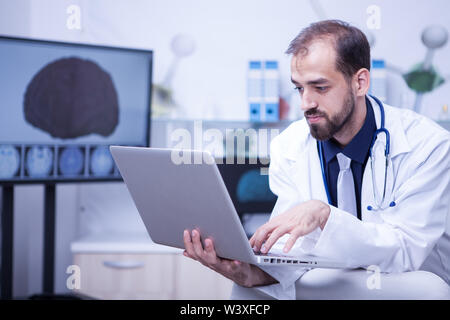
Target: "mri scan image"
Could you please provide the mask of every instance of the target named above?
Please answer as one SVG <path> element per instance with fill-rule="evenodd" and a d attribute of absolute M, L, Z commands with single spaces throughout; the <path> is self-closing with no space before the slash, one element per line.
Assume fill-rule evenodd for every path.
<path fill-rule="evenodd" d="M 63 149 L 60 154 L 59 161 L 59 170 L 63 176 L 74 176 L 81 175 L 84 167 L 84 155 L 80 148 L 74 146 L 70 146 Z"/>
<path fill-rule="evenodd" d="M 263 201 L 272 201 L 276 199 L 276 196 L 270 191 L 268 179 L 268 175 L 261 175 L 259 170 L 251 170 L 242 175 L 238 183 L 237 188 L 237 197 L 240 202 Z"/>
<path fill-rule="evenodd" d="M 11 145 L 0 145 L 0 178 L 5 179 L 11 178 L 15 176 L 18 172 L 20 165 L 20 154 L 17 148 Z"/>
<path fill-rule="evenodd" d="M 34 146 L 27 150 L 26 157 L 26 171 L 29 176 L 37 178 L 40 177 L 46 177 L 50 174 L 53 167 L 53 152 L 50 147 L 46 146 Z"/>
<path fill-rule="evenodd" d="M 112 169 L 113 169 L 114 163 L 108 147 L 109 146 L 97 146 L 93 151 L 91 155 L 91 159 L 90 163 L 91 167 L 91 171 L 94 176 L 105 176 L 111 173 Z"/>

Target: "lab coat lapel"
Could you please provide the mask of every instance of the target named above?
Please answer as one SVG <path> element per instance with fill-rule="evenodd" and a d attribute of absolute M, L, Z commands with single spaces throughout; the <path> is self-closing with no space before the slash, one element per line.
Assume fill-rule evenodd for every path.
<path fill-rule="evenodd" d="M 363 177 L 361 195 L 361 220 L 366 221 L 374 221 L 378 215 L 374 215 L 374 211 L 367 210 L 369 206 L 373 206 L 374 198 L 374 194 L 372 181 L 371 158 L 369 157 L 364 170 Z M 377 103 L 373 98 L 369 97 L 372 107 L 374 114 L 377 129 L 381 127 L 381 114 L 380 107 Z M 384 138 L 384 134 L 380 134 L 377 138 Z M 385 123 L 386 121 L 386 114 L 385 116 Z"/>
<path fill-rule="evenodd" d="M 373 212 L 368 210 L 367 207 L 372 204 L 374 196 L 373 197 L 372 173 L 371 169 L 370 158 L 369 158 L 366 164 L 363 175 L 362 187 L 361 194 L 361 220 L 366 221 L 370 221 L 374 220 L 374 216 Z"/>
<path fill-rule="evenodd" d="M 411 148 L 406 137 L 406 134 L 400 121 L 398 115 L 395 114 L 394 108 L 388 105 L 384 104 L 385 118 L 385 127 L 390 131 L 390 155 L 393 162 L 394 163 L 396 157 L 401 154 L 411 151 Z M 371 159 L 369 158 L 366 164 L 363 176 L 361 199 L 362 220 L 369 221 L 375 221 L 379 219 L 379 215 L 374 211 L 367 210 L 367 208 L 374 205 L 374 193 L 372 181 Z M 369 97 L 372 105 L 375 117 L 377 128 L 380 128 L 381 122 L 381 115 L 380 108 L 374 99 Z M 380 134 L 378 138 L 385 139 L 384 134 Z"/>
<path fill-rule="evenodd" d="M 321 200 L 328 204 L 325 188 L 323 181 L 322 174 L 317 146 L 317 141 L 310 136 L 309 135 L 308 141 L 305 145 L 304 150 L 302 150 L 295 155 L 290 157 L 292 163 L 289 172 L 299 192 L 302 197 L 302 201 L 305 201 L 313 199 Z"/>

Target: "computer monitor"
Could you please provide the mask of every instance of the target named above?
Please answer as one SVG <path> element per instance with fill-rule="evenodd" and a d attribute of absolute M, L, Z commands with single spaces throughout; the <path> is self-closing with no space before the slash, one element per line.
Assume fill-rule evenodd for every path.
<path fill-rule="evenodd" d="M 74 182 L 122 180 L 109 152 L 109 145 L 149 146 L 152 73 L 152 51 L 134 49 L 5 37 L 0 37 L 0 184 L 48 182 Z"/>
<path fill-rule="evenodd" d="M 238 159 L 234 159 L 233 164 L 227 164 L 225 159 L 217 165 L 237 212 L 241 218 L 244 214 L 271 213 L 274 207 L 277 197 L 271 191 L 269 187 L 268 165 L 259 160 L 246 158 L 243 165 L 238 163 Z"/>

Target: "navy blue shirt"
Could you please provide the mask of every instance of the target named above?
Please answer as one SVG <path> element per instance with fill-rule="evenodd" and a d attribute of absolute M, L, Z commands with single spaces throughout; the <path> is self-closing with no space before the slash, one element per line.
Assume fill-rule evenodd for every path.
<path fill-rule="evenodd" d="M 367 111 L 365 121 L 362 127 L 348 145 L 341 149 L 337 143 L 333 138 L 323 142 L 324 164 L 326 177 L 333 206 L 337 206 L 337 180 L 340 169 L 336 156 L 337 153 L 341 152 L 352 160 L 351 163 L 351 168 L 354 180 L 355 192 L 357 204 L 357 217 L 361 220 L 361 193 L 363 174 L 365 166 L 369 157 L 369 151 L 373 136 L 376 130 L 376 123 L 372 106 L 368 98 L 366 96 L 366 105 Z"/>

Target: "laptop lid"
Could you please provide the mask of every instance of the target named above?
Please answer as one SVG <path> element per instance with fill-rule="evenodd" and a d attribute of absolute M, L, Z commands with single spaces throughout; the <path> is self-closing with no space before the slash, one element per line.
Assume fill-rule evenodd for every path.
<path fill-rule="evenodd" d="M 250 246 L 248 240 L 221 176 L 212 156 L 207 151 L 181 150 L 135 147 L 110 146 L 111 153 L 123 178 L 152 240 L 156 243 L 184 249 L 183 234 L 184 229 L 199 229 L 203 239 L 208 237 L 213 239 L 217 256 L 255 264 L 256 259 Z M 180 163 L 182 158 L 185 163 Z"/>

